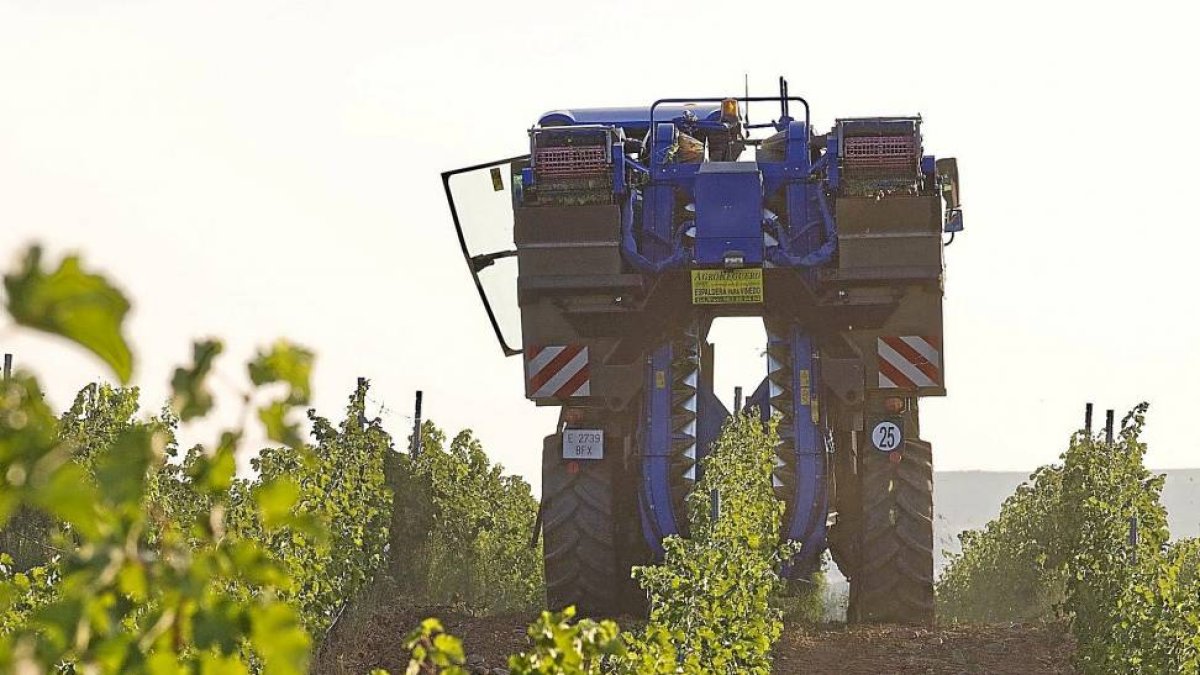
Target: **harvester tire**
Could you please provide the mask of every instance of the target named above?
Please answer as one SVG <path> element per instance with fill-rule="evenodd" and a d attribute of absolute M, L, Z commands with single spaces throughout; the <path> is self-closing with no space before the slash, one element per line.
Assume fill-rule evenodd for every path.
<path fill-rule="evenodd" d="M 543 458 L 543 550 L 546 584 L 546 600 L 549 610 L 559 610 L 574 604 L 580 616 L 607 617 L 618 614 L 622 585 L 621 568 L 616 549 L 617 538 L 612 468 L 609 461 L 573 461 L 561 459 L 560 435 L 546 437 Z"/>
<path fill-rule="evenodd" d="M 866 623 L 895 623 L 932 625 L 934 618 L 933 557 L 932 447 L 929 443 L 918 439 L 905 441 L 898 457 L 864 447 L 861 459 L 862 537 L 857 568 L 851 580 L 851 619 Z"/>

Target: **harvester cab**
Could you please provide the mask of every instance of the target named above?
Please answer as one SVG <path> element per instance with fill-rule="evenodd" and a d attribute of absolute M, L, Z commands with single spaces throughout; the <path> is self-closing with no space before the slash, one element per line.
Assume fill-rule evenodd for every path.
<path fill-rule="evenodd" d="M 920 117 L 844 118 L 823 134 L 812 129 L 808 102 L 789 94 L 782 79 L 779 96 L 658 100 L 648 107 L 556 110 L 542 115 L 529 133 L 529 154 L 443 173 L 443 184 L 464 256 L 503 354 L 524 358 L 526 396 L 537 404 L 561 407 L 558 429 L 543 441 L 543 530 L 548 603 L 605 615 L 638 605 L 628 569 L 661 554 L 663 537 L 687 533 L 683 499 L 694 486 L 701 461 L 729 412 L 713 391 L 713 348 L 705 338 L 715 317 L 762 316 L 767 332 L 767 373 L 743 411 L 778 420 L 780 440 L 773 483 L 786 508 L 784 534 L 803 546 L 784 572 L 798 582 L 810 576 L 827 547 L 851 584 L 851 618 L 867 621 L 932 621 L 932 447 L 918 437 L 918 398 L 945 395 L 942 332 L 943 237 L 963 229 L 956 161 L 924 154 Z M 776 120 L 751 125 L 744 107 L 769 101 L 780 106 Z"/>

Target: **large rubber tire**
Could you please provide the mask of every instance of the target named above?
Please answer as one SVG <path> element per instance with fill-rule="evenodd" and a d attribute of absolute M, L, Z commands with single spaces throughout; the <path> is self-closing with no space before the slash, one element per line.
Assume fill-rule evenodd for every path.
<path fill-rule="evenodd" d="M 932 449 L 930 444 L 918 439 L 905 440 L 899 459 L 869 447 L 862 448 L 860 456 L 862 509 L 861 541 L 856 569 L 852 579 L 850 619 L 867 623 L 895 623 L 932 625 L 934 618 L 933 553 Z"/>
<path fill-rule="evenodd" d="M 619 614 L 625 579 L 628 575 L 618 558 L 612 461 L 607 459 L 599 461 L 569 461 L 561 458 L 561 437 L 553 434 L 545 439 L 543 457 L 543 549 L 546 583 L 546 601 L 548 609 L 557 610 L 574 605 L 580 616 L 607 617 Z"/>

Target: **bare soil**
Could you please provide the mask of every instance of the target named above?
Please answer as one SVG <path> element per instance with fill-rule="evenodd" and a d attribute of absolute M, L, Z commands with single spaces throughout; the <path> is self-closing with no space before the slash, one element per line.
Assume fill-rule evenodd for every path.
<path fill-rule="evenodd" d="M 504 615 L 484 617 L 474 617 L 454 607 L 389 608 L 385 606 L 338 623 L 318 651 L 312 672 L 321 675 L 363 675 L 378 667 L 393 673 L 404 673 L 410 656 L 404 648 L 405 637 L 426 618 L 438 617 L 447 632 L 462 639 L 471 670 L 482 673 L 505 667 L 508 655 L 527 649 L 526 627 L 537 618 L 535 614 Z"/>
<path fill-rule="evenodd" d="M 1066 674 L 1075 672 L 1069 665 L 1074 646 L 1063 625 L 1054 623 L 938 627 L 934 629 L 895 626 L 789 625 L 775 650 L 775 673 L 870 675 L 963 674 Z M 503 674 L 508 655 L 527 648 L 525 628 L 535 617 L 531 614 L 473 617 L 452 606 L 398 609 L 381 607 L 362 616 L 339 622 L 319 652 L 312 672 L 335 675 L 362 675 L 377 667 L 404 673 L 408 655 L 403 648 L 404 636 L 428 616 L 439 616 L 447 630 L 463 640 L 472 672 Z M 636 623 L 629 620 L 620 622 L 624 627 Z"/>
<path fill-rule="evenodd" d="M 932 629 L 897 626 L 841 626 L 811 627 L 789 626 L 775 649 L 775 673 L 868 675 L 885 674 L 1035 674 L 1066 674 L 1075 672 L 1070 664 L 1073 644 L 1063 625 L 1055 623 L 986 625 L 940 627 Z"/>

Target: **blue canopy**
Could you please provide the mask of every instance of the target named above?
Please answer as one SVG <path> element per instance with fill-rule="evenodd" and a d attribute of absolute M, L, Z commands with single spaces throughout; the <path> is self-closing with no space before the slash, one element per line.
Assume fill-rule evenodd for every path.
<path fill-rule="evenodd" d="M 543 114 L 538 121 L 538 126 L 567 126 L 595 124 L 621 127 L 626 133 L 647 131 L 650 123 L 650 106 L 641 107 L 618 107 L 567 109 L 551 111 Z M 706 104 L 661 104 L 655 111 L 655 122 L 668 122 L 681 116 L 686 111 L 690 111 L 700 120 L 717 121 L 721 116 L 721 106 L 718 102 Z"/>

